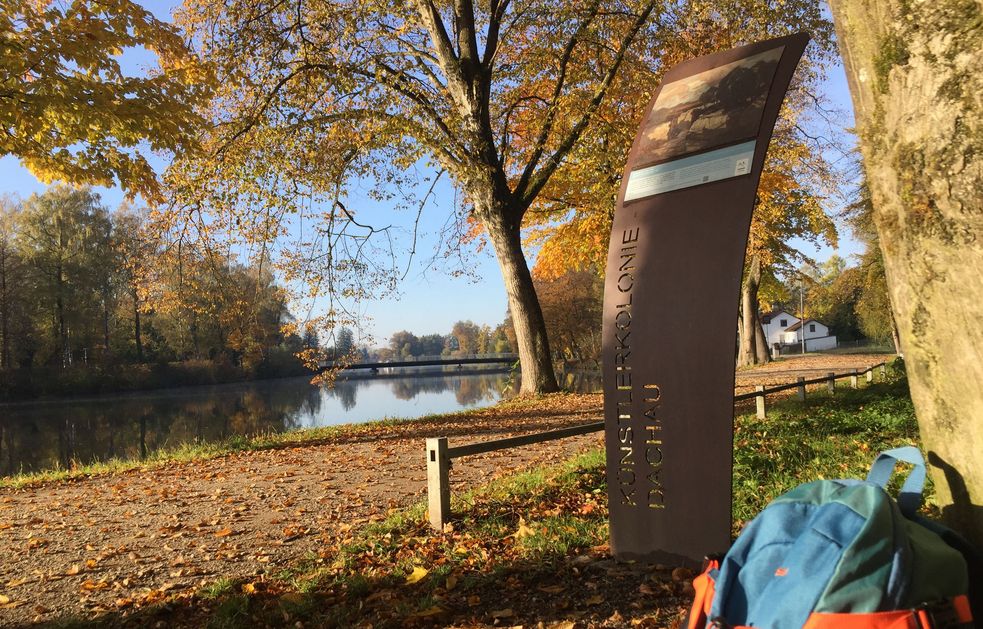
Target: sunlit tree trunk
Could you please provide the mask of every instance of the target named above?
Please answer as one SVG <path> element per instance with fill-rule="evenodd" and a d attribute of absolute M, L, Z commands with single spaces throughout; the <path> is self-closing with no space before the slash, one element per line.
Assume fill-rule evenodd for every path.
<path fill-rule="evenodd" d="M 482 217 L 494 248 L 505 285 L 509 308 L 516 336 L 517 350 L 521 366 L 521 393 L 547 393 L 559 390 L 551 360 L 551 353 L 545 323 L 529 269 L 522 250 L 519 218 L 510 221 L 508 217 L 512 213 L 499 208 L 494 211 L 486 211 L 479 206 L 479 212 Z M 488 203 L 501 202 L 489 198 Z"/>
<path fill-rule="evenodd" d="M 738 359 L 737 363 L 739 367 L 749 366 L 766 363 L 770 361 L 758 312 L 758 293 L 761 277 L 760 259 L 758 255 L 753 255 L 750 264 L 748 274 L 742 287 L 741 314 L 741 319 L 739 323 L 739 340 Z"/>
<path fill-rule="evenodd" d="M 908 371 L 922 441 L 932 468 L 936 494 L 947 522 L 983 547 L 983 392 L 983 136 L 983 71 L 983 9 L 978 1 L 903 2 L 899 0 L 831 0 L 832 8 L 855 108 L 865 169 L 871 187 L 875 218 L 885 262 L 888 287 Z"/>

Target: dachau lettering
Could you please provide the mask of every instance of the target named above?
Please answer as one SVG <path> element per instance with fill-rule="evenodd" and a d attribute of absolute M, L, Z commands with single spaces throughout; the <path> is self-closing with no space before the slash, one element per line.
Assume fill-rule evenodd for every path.
<path fill-rule="evenodd" d="M 639 129 L 624 171 L 622 188 L 614 214 L 606 268 L 602 339 L 606 458 L 611 552 L 620 559 L 699 566 L 704 554 L 725 550 L 730 542 L 733 439 L 734 354 L 741 273 L 754 199 L 771 133 L 791 77 L 808 40 L 807 34 L 796 34 L 686 61 L 668 70 Z"/>
<path fill-rule="evenodd" d="M 616 305 L 615 324 L 616 351 L 615 356 L 616 382 L 617 430 L 621 454 L 617 470 L 618 487 L 623 505 L 635 507 L 639 504 L 638 495 L 644 495 L 643 504 L 652 509 L 662 509 L 666 506 L 662 480 L 663 444 L 662 436 L 663 420 L 660 411 L 662 400 L 661 388 L 656 384 L 643 384 L 640 393 L 643 411 L 644 427 L 641 439 L 641 449 L 648 469 L 641 472 L 645 480 L 645 488 L 640 493 L 638 486 L 637 452 L 639 448 L 633 426 L 635 418 L 633 411 L 636 396 L 632 378 L 631 347 L 632 299 L 635 282 L 635 260 L 639 244 L 640 228 L 636 227 L 623 230 L 617 288 L 624 298 Z"/>

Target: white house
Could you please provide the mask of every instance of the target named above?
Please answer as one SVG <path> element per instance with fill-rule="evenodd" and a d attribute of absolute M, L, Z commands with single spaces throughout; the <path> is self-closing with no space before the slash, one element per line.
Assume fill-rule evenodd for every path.
<path fill-rule="evenodd" d="M 818 351 L 835 348 L 837 344 L 836 336 L 831 334 L 827 326 L 813 319 L 808 319 L 803 322 L 795 323 L 785 330 L 783 337 L 784 344 L 793 345 L 802 342 L 804 336 L 806 351 Z"/>
<path fill-rule="evenodd" d="M 780 346 L 801 345 L 804 334 L 806 351 L 818 351 L 835 348 L 837 344 L 836 336 L 830 334 L 829 327 L 814 319 L 808 319 L 803 322 L 797 317 L 783 310 L 777 310 L 761 315 L 762 328 L 769 348 Z"/>
<path fill-rule="evenodd" d="M 797 317 L 783 310 L 777 310 L 761 315 L 761 322 L 768 348 L 773 347 L 784 342 L 784 332 L 791 326 L 799 322 Z"/>

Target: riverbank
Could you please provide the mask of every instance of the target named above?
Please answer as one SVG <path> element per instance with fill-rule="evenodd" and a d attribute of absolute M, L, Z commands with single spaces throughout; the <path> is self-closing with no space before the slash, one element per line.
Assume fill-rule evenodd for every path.
<path fill-rule="evenodd" d="M 447 435 L 455 445 L 585 423 L 601 416 L 600 395 L 561 395 L 521 399 L 477 411 L 369 427 L 362 434 L 340 430 L 318 442 L 281 444 L 209 459 L 0 490 L 0 592 L 3 623 L 53 622 L 105 626 L 350 626 L 369 623 L 380 628 L 432 623 L 477 626 L 582 622 L 614 627 L 667 626 L 688 597 L 688 575 L 656 567 L 633 568 L 612 564 L 606 545 L 606 503 L 600 433 L 460 459 L 452 469 L 453 530 L 433 534 L 425 524 L 423 439 Z M 736 418 L 734 529 L 773 497 L 806 479 L 861 476 L 877 450 L 915 442 L 918 435 L 912 407 L 902 380 L 826 395 L 819 391 L 804 403 L 777 400 L 765 421 L 748 414 Z"/>
<path fill-rule="evenodd" d="M 496 402 L 507 382 L 493 370 L 481 371 L 483 375 L 464 376 L 456 371 L 397 378 L 339 379 L 333 389 L 323 390 L 310 386 L 306 377 L 208 386 L 163 389 L 155 392 L 140 392 L 0 405 L 0 472 L 8 477 L 0 485 L 18 486 L 34 482 L 137 469 L 148 469 L 171 462 L 202 460 L 236 452 L 294 444 L 314 443 L 345 431 L 372 430 L 372 420 L 446 413 L 473 406 L 483 406 Z M 794 381 L 797 376 L 812 378 L 832 371 L 843 373 L 885 360 L 881 355 L 846 357 L 806 355 L 738 372 L 736 382 L 736 393 L 752 391 L 756 385 L 772 386 Z M 597 379 L 571 377 L 563 382 L 568 391 L 581 393 L 598 389 Z M 335 424 L 371 422 L 368 426 L 339 428 Z"/>
<path fill-rule="evenodd" d="M 62 468 L 22 473 L 0 478 L 0 488 L 21 488 L 62 481 L 80 480 L 104 475 L 131 472 L 147 472 L 174 464 L 201 463 L 209 460 L 236 454 L 283 448 L 314 446 L 334 441 L 355 439 L 390 438 L 408 431 L 425 430 L 438 426 L 448 426 L 460 434 L 460 427 L 455 428 L 458 422 L 474 418 L 474 429 L 478 429 L 490 409 L 478 408 L 452 413 L 430 415 L 414 418 L 388 417 L 369 422 L 318 427 L 286 432 L 268 433 L 254 436 L 236 435 L 220 441 L 182 444 L 176 447 L 150 451 L 145 458 L 118 458 L 86 464 L 77 464 L 67 469 Z M 540 408 L 543 399 L 519 398 L 499 403 L 494 413 L 509 412 L 521 412 L 527 408 Z M 596 395 L 584 398 L 593 410 L 596 406 L 598 414 L 600 402 Z"/>
<path fill-rule="evenodd" d="M 276 355 L 252 369 L 245 369 L 227 362 L 206 360 L 197 360 L 174 362 L 107 365 L 76 365 L 66 368 L 37 368 L 29 370 L 0 370 L 0 402 L 10 402 L 59 399 L 74 397 L 207 385 L 223 384 L 307 375 L 312 377 L 313 373 L 292 355 Z"/>

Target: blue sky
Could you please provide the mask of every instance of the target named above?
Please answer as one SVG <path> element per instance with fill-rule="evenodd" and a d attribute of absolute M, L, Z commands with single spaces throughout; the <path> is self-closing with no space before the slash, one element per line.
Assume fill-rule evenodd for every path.
<path fill-rule="evenodd" d="M 504 289 L 498 266 L 489 246 L 479 252 L 467 252 L 466 265 L 469 273 L 462 275 L 452 273 L 454 266 L 427 268 L 437 243 L 437 236 L 455 202 L 454 190 L 444 181 L 439 183 L 431 200 L 424 210 L 415 260 L 397 295 L 390 298 L 359 304 L 359 313 L 367 320 L 363 331 L 369 335 L 362 339 L 376 346 L 386 344 L 389 336 L 396 331 L 406 329 L 418 334 L 448 333 L 456 320 L 469 320 L 494 327 L 504 319 L 506 308 Z M 11 155 L 0 159 L 0 193 L 12 193 L 23 198 L 46 188 Z M 842 66 L 828 67 L 828 78 L 823 87 L 823 92 L 834 110 L 842 112 L 842 120 L 835 121 L 842 130 L 853 126 L 852 107 Z M 862 250 L 843 227 L 841 231 L 839 250 L 825 248 L 817 250 L 808 243 L 798 242 L 792 244 L 817 260 L 824 260 L 834 253 L 847 257 Z M 360 205 L 362 219 L 379 224 L 394 222 L 389 208 L 366 202 Z M 140 71 L 152 63 L 153 57 L 144 51 L 127 51 L 122 61 L 129 72 Z M 169 0 L 147 0 L 142 3 L 160 18 L 169 19 L 171 9 L 179 3 Z M 106 206 L 115 207 L 123 200 L 120 189 L 97 188 Z M 400 238 L 407 245 L 411 238 L 411 217 L 404 215 L 396 222 L 402 224 Z M 161 170 L 166 164 L 158 158 L 153 165 Z"/>

